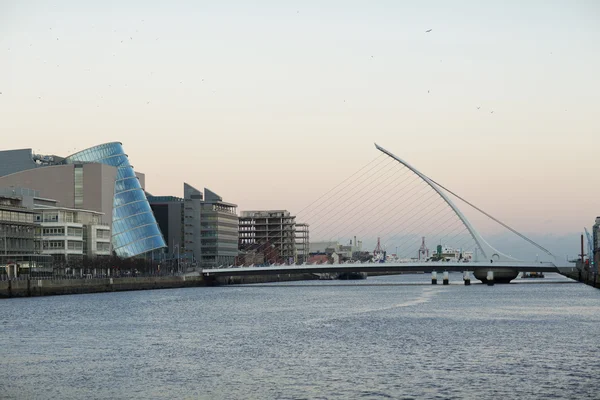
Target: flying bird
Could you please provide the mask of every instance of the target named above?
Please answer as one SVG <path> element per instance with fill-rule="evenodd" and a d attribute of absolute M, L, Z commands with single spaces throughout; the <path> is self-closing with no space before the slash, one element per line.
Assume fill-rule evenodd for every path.
<path fill-rule="evenodd" d="M 424 32 L 428 33 L 432 31 L 432 30 L 433 29 L 429 29 Z"/>
<path fill-rule="evenodd" d="M 477 108 L 479 111 L 480 107 L 481 106 L 479 106 L 475 108 Z"/>

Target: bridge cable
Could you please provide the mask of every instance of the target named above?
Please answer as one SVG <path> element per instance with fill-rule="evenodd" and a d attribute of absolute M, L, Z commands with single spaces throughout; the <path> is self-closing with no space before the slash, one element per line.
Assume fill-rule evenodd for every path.
<path fill-rule="evenodd" d="M 540 249 L 552 257 L 556 258 L 557 257 L 548 250 L 527 237 L 506 224 L 491 215 L 468 201 L 445 187 L 432 179 L 428 178 L 435 184 L 441 188 L 467 204 L 478 211 L 494 221 L 512 232 L 528 242 L 533 245 Z"/>

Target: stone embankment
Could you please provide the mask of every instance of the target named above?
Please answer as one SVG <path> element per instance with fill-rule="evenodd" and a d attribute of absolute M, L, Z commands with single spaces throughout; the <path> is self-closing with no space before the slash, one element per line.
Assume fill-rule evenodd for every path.
<path fill-rule="evenodd" d="M 15 297 L 23 297 L 57 295 L 109 292 L 139 290 L 160 289 L 204 286 L 205 284 L 202 277 L 171 276 L 163 277 L 134 277 L 112 278 L 72 279 L 22 279 L 16 280 L 0 281 L 0 298 Z"/>
<path fill-rule="evenodd" d="M 319 279 L 311 274 L 295 274 L 263 276 L 249 276 L 221 278 L 208 282 L 200 274 L 193 276 L 126 277 L 120 278 L 63 279 L 29 279 L 7 280 L 0 281 L 0 298 L 24 297 L 60 295 L 143 290 L 164 289 L 239 284 L 245 284 L 292 281 Z"/>

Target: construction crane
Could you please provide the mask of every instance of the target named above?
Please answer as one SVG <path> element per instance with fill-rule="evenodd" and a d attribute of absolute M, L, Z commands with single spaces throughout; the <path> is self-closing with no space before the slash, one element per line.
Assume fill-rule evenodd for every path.
<path fill-rule="evenodd" d="M 587 228 L 584 228 L 585 233 L 587 238 L 588 250 L 588 256 L 590 271 L 595 271 L 596 269 L 594 260 L 593 249 L 593 243 L 592 238 Z M 583 255 L 582 257 L 582 263 L 583 261 Z"/>

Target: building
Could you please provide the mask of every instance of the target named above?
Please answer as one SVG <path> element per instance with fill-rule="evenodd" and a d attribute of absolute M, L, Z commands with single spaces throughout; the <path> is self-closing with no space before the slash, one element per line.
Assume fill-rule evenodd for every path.
<path fill-rule="evenodd" d="M 291 215 L 289 211 L 285 210 L 253 210 L 251 211 L 242 211 L 239 221 L 239 244 L 240 250 L 245 251 L 248 249 L 259 248 L 263 251 L 265 260 L 271 262 L 294 264 L 297 260 L 296 253 L 296 227 L 295 216 Z"/>
<path fill-rule="evenodd" d="M 308 261 L 310 249 L 309 234 L 309 225 L 304 223 L 297 223 L 295 227 L 295 242 L 297 258 L 297 263 L 305 263 Z"/>
<path fill-rule="evenodd" d="M 35 271 L 39 272 L 51 268 L 52 258 L 41 254 L 36 247 L 37 236 L 35 219 L 36 213 L 23 205 L 23 201 L 15 189 L 14 194 L 0 194 L 0 279 L 7 277 L 16 277 L 23 273 L 28 274 Z"/>
<path fill-rule="evenodd" d="M 310 243 L 310 247 L 309 254 L 313 255 L 320 254 L 326 254 L 330 255 L 335 252 L 337 254 L 343 259 L 346 260 L 356 259 L 357 254 L 362 251 L 362 241 L 358 241 L 355 236 L 353 241 L 351 239 L 348 245 L 343 245 L 336 241 L 319 241 Z"/>
<path fill-rule="evenodd" d="M 206 268 L 216 267 L 226 265 L 233 265 L 238 255 L 238 238 L 239 222 L 237 214 L 237 205 L 235 204 L 224 202 L 220 196 L 210 190 L 205 188 L 201 211 L 201 251 L 200 255 L 201 265 Z"/>
<path fill-rule="evenodd" d="M 198 265 L 204 268 L 209 268 L 234 264 L 238 253 L 238 226 L 237 205 L 225 202 L 219 195 L 206 188 L 203 192 L 184 182 L 184 197 L 147 195 L 152 209 L 169 246 L 169 253 L 179 261 L 192 265 Z"/>
<path fill-rule="evenodd" d="M 593 258 L 596 271 L 597 273 L 600 267 L 600 217 L 595 218 L 595 223 L 592 229 L 593 251 Z"/>
<path fill-rule="evenodd" d="M 201 216 L 201 209 L 203 198 L 203 193 L 185 182 L 184 185 L 184 250 L 186 258 L 197 264 L 200 260 L 201 248 L 201 224 L 200 220 Z"/>
<path fill-rule="evenodd" d="M 150 206 L 168 247 L 168 254 L 167 258 L 174 258 L 185 257 L 184 213 L 184 199 L 176 196 L 153 196 L 147 193 L 147 196 Z"/>
<path fill-rule="evenodd" d="M 65 267 L 69 265 L 79 265 L 84 257 L 109 257 L 111 253 L 111 240 L 110 227 L 106 224 L 101 222 L 101 213 L 93 211 L 52 206 L 36 206 L 35 211 L 35 221 L 40 225 L 35 229 L 39 230 L 37 248 L 44 254 L 52 255 L 56 267 Z"/>
<path fill-rule="evenodd" d="M 113 142 L 96 146 L 76 153 L 67 157 L 36 155 L 29 149 L 0 151 L 0 188 L 27 187 L 39 192 L 41 198 L 56 199 L 56 206 L 71 209 L 79 209 L 100 213 L 102 222 L 110 226 L 112 251 L 121 258 L 143 256 L 153 252 L 161 253 L 167 247 L 144 192 L 144 175 L 135 172 L 123 150 L 121 143 Z"/>

